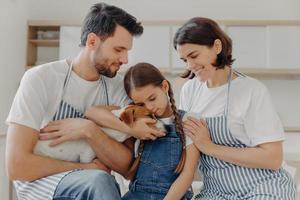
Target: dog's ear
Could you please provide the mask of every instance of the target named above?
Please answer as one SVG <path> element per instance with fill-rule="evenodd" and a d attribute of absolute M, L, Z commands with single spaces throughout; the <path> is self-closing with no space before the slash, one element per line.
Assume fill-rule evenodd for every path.
<path fill-rule="evenodd" d="M 125 109 L 125 110 L 122 114 L 121 112 L 120 120 L 127 124 L 127 125 L 132 126 L 134 121 L 134 109 Z"/>

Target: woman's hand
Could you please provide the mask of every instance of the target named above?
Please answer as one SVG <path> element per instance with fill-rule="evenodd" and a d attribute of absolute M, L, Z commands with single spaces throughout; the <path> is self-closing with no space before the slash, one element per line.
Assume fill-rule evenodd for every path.
<path fill-rule="evenodd" d="M 80 118 L 69 118 L 67 119 L 59 120 L 51 122 L 42 129 L 40 130 L 40 134 L 39 139 L 42 140 L 53 140 L 50 144 L 50 146 L 54 146 L 64 142 L 74 140 L 85 139 L 87 134 L 95 132 L 99 132 L 100 128 L 93 122 L 89 120 Z"/>
<path fill-rule="evenodd" d="M 187 120 L 183 122 L 184 132 L 187 135 L 191 138 L 194 144 L 199 150 L 201 152 L 208 154 L 209 149 L 214 145 L 210 137 L 209 131 L 207 127 L 206 121 L 203 119 L 198 120 L 198 119 L 192 117 L 188 117 L 188 120 Z"/>
<path fill-rule="evenodd" d="M 184 127 L 184 131 L 192 140 L 195 146 L 203 153 L 224 161 L 237 165 L 250 168 L 261 168 L 266 169 L 277 170 L 281 167 L 282 161 L 282 141 L 266 143 L 258 145 L 255 147 L 238 148 L 215 144 L 211 141 L 209 131 L 206 122 L 202 119 L 198 120 L 189 116 L 187 121 L 183 122 Z"/>

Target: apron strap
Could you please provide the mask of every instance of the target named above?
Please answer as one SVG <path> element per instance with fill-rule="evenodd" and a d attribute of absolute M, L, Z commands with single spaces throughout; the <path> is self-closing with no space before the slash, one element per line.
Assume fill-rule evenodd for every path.
<path fill-rule="evenodd" d="M 228 76 L 228 84 L 226 98 L 226 103 L 224 113 L 227 118 L 229 108 L 230 92 L 231 84 L 232 80 L 230 79 L 232 79 L 232 75 L 233 73 L 237 75 L 239 77 L 246 77 L 246 75 L 242 73 L 237 71 L 234 68 L 233 70 L 231 66 L 230 68 L 230 72 Z"/>
<path fill-rule="evenodd" d="M 73 67 L 73 61 L 72 61 L 69 68 L 68 69 L 67 74 L 64 81 L 62 94 L 61 99 L 62 101 L 65 94 L 66 89 L 70 79 L 71 74 Z"/>
<path fill-rule="evenodd" d="M 105 99 L 105 104 L 106 106 L 110 105 L 108 94 L 108 91 L 106 82 L 104 76 L 101 76 L 101 82 L 104 87 Z"/>
<path fill-rule="evenodd" d="M 66 89 L 70 80 L 71 75 L 73 67 L 73 61 L 72 61 L 69 68 L 67 72 L 67 74 L 64 81 L 63 90 L 61 99 L 62 101 L 65 94 Z M 99 83 L 99 87 L 101 85 L 103 85 L 104 89 L 105 101 L 105 105 L 108 106 L 110 104 L 108 95 L 108 91 L 106 82 L 104 76 L 101 76 Z"/>
<path fill-rule="evenodd" d="M 231 67 L 230 66 L 230 71 L 228 75 L 228 84 L 226 98 L 225 110 L 224 111 L 225 116 L 227 116 L 228 112 L 229 102 L 230 90 L 231 82 L 233 71 Z"/>

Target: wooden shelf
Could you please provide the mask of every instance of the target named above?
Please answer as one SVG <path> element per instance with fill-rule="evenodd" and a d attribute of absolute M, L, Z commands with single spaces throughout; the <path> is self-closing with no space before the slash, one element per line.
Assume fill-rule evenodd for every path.
<path fill-rule="evenodd" d="M 53 32 L 57 34 L 58 35 L 60 30 L 60 26 L 62 26 L 58 23 L 49 21 L 50 22 L 44 21 L 28 21 L 28 25 L 27 44 L 27 51 L 26 66 L 35 66 L 38 61 L 38 47 L 59 47 L 59 39 L 50 39 L 44 38 L 46 39 L 40 39 L 43 38 L 45 33 Z"/>
<path fill-rule="evenodd" d="M 52 27 L 56 28 L 54 27 L 67 26 L 81 26 L 81 22 L 79 21 L 72 21 L 56 20 L 29 20 L 27 24 L 29 25 L 27 26 L 32 26 L 41 27 L 39 28 L 44 27 Z"/>
<path fill-rule="evenodd" d="M 252 76 L 259 77 L 263 77 L 282 78 L 300 78 L 300 67 L 299 69 L 277 68 L 270 69 L 266 68 L 265 69 L 261 68 L 238 68 L 237 70 L 247 75 Z"/>
<path fill-rule="evenodd" d="M 49 40 L 41 39 L 43 40 L 37 39 L 33 39 L 29 40 L 29 42 L 35 45 L 40 46 L 45 46 L 54 47 L 58 47 L 59 45 L 59 40 Z"/>
<path fill-rule="evenodd" d="M 233 26 L 254 26 L 275 25 L 287 25 L 285 26 L 294 25 L 300 25 L 300 20 L 221 20 L 215 19 L 220 25 Z M 82 22 L 80 21 L 76 21 L 54 20 L 29 20 L 28 23 L 29 26 L 49 27 L 50 26 L 56 27 L 59 26 L 81 26 Z M 167 26 L 171 25 L 172 26 L 176 26 L 181 25 L 186 22 L 187 18 L 183 20 L 146 20 L 142 21 L 143 26 L 144 25 Z"/>
<path fill-rule="evenodd" d="M 273 26 L 279 25 L 281 26 L 300 25 L 300 20 L 221 20 L 215 19 L 216 22 L 221 25 L 230 26 L 266 26 L 275 25 Z M 181 25 L 185 23 L 187 19 L 185 20 L 152 20 L 142 21 L 142 24 L 145 25 L 155 25 L 155 26 L 159 25 L 164 26 L 168 25 L 177 26 Z M 70 24 L 70 21 L 69 23 L 65 22 L 65 24 Z"/>
<path fill-rule="evenodd" d="M 284 127 L 285 132 L 299 132 L 300 134 L 300 127 Z"/>
<path fill-rule="evenodd" d="M 238 71 L 252 77 L 257 78 L 268 78 L 277 79 L 275 78 L 282 79 L 280 78 L 289 79 L 300 79 L 300 66 L 299 69 L 294 69 L 276 68 L 270 69 L 272 68 L 234 68 Z M 181 68 L 172 68 L 168 67 L 170 68 L 162 68 L 161 70 L 164 74 L 177 76 L 185 71 L 185 68 L 179 69 Z"/>

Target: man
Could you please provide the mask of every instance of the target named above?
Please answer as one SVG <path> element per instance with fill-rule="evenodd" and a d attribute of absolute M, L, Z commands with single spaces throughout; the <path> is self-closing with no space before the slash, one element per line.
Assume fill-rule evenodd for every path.
<path fill-rule="evenodd" d="M 132 150 L 125 145 L 117 142 L 105 135 L 98 125 L 93 122 L 83 118 L 85 110 L 92 105 L 112 105 L 123 106 L 129 102 L 123 88 L 122 79 L 116 75 L 121 65 L 128 62 L 128 52 L 132 47 L 133 36 L 138 36 L 142 34 L 143 28 L 135 18 L 120 8 L 102 3 L 93 5 L 83 23 L 81 35 L 81 50 L 77 57 L 72 60 L 63 60 L 42 65 L 27 71 L 23 77 L 7 120 L 8 126 L 6 153 L 6 165 L 9 178 L 14 181 L 19 199 L 40 199 L 44 200 L 51 199 L 77 199 L 118 200 L 120 196 L 114 178 L 104 171 L 107 167 L 122 174 L 126 174 L 132 160 Z M 82 118 L 75 123 L 70 123 L 70 126 L 81 126 L 81 134 L 74 134 L 66 140 L 86 139 L 96 153 L 98 160 L 91 163 L 76 163 L 61 161 L 33 154 L 33 149 L 39 138 L 41 129 L 51 121 L 64 119 L 66 118 Z M 61 137 L 53 130 L 53 136 Z"/>

